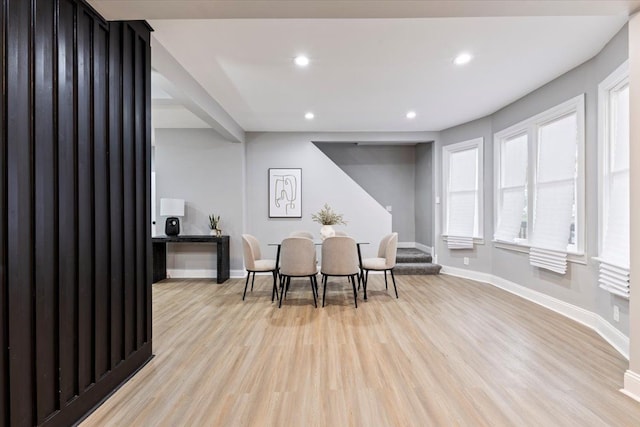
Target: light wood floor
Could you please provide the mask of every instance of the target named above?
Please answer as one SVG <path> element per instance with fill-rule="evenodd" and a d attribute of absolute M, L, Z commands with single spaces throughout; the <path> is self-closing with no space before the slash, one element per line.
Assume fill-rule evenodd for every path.
<path fill-rule="evenodd" d="M 81 424 L 89 426 L 589 426 L 640 426 L 640 404 L 619 393 L 628 362 L 591 330 L 550 311 L 491 286 L 448 276 L 398 276 L 399 301 L 386 292 L 381 275 L 370 276 L 369 300 L 355 309 L 347 280 L 331 279 L 327 307 L 314 309 L 308 281 L 294 282 L 282 309 L 270 302 L 270 281 L 266 276 L 256 277 L 256 289 L 241 301 L 244 280 L 231 280 L 220 286 L 211 281 L 169 280 L 153 285 L 154 359 Z"/>

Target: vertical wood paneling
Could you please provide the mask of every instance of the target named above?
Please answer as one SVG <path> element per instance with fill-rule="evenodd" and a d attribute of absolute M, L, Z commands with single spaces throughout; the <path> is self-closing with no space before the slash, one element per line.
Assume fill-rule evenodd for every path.
<path fill-rule="evenodd" d="M 80 10 L 76 17 L 77 27 L 77 108 L 78 194 L 78 295 L 77 303 L 78 321 L 78 371 L 79 391 L 86 389 L 93 381 L 93 368 L 94 296 L 94 278 L 93 274 L 94 252 L 93 231 L 94 227 L 93 196 L 93 137 L 92 132 L 93 124 L 91 70 L 92 66 L 93 20 L 90 16 Z"/>
<path fill-rule="evenodd" d="M 145 290 L 147 286 L 147 280 L 146 261 L 147 257 L 145 241 L 146 235 L 146 224 L 150 221 L 146 214 L 147 199 L 146 184 L 147 173 L 146 164 L 145 111 L 145 95 L 146 87 L 144 75 L 146 69 L 145 64 L 144 41 L 135 33 L 134 46 L 134 67 L 135 95 L 134 99 L 135 137 L 135 195 L 136 227 L 136 254 L 135 258 L 136 272 L 135 325 L 136 348 L 140 347 L 145 341 L 146 306 L 145 301 Z"/>
<path fill-rule="evenodd" d="M 77 242 L 78 236 L 77 199 L 77 150 L 75 89 L 76 75 L 75 64 L 76 60 L 75 43 L 75 22 L 76 8 L 74 3 L 68 0 L 60 0 L 59 7 L 58 49 L 58 134 L 59 248 L 59 292 L 60 319 L 59 332 L 60 349 L 59 364 L 61 402 L 63 406 L 78 394 L 78 346 L 77 325 L 78 253 Z"/>
<path fill-rule="evenodd" d="M 36 348 L 37 422 L 41 423 L 58 408 L 58 368 L 56 343 L 57 339 L 57 261 L 57 163 L 56 129 L 54 121 L 55 116 L 54 69 L 54 19 L 55 3 L 48 0 L 40 0 L 36 2 L 34 50 L 34 80 L 35 91 L 34 95 L 35 198 L 35 277 L 36 291 L 35 308 Z"/>
<path fill-rule="evenodd" d="M 121 62 L 122 42 L 121 33 L 122 23 L 113 23 L 110 30 L 109 85 L 110 112 L 109 117 L 109 178 L 111 233 L 111 334 L 111 368 L 115 367 L 124 357 L 124 321 L 123 291 L 124 261 L 123 254 L 124 250 L 123 231 L 123 187 L 122 126 L 123 96 L 122 89 Z"/>
<path fill-rule="evenodd" d="M 10 83 L 7 87 L 7 141 L 11 141 L 7 147 L 7 236 L 8 244 L 7 275 L 9 279 L 8 286 L 9 346 L 11 350 L 9 354 L 9 378 L 23 378 L 23 385 L 16 389 L 10 388 L 10 425 L 27 425 L 33 423 L 34 401 L 35 394 L 33 376 L 33 363 L 35 356 L 33 349 L 33 306 L 32 302 L 33 268 L 33 188 L 32 129 L 30 120 L 25 120 L 32 112 L 30 83 L 32 46 L 30 45 L 31 9 L 30 1 L 17 2 L 9 2 L 9 18 L 7 24 L 7 46 L 8 56 L 6 66 L 7 79 Z"/>
<path fill-rule="evenodd" d="M 152 333 L 152 273 L 152 266 L 151 259 L 152 255 L 151 234 L 151 141 L 151 49 L 148 48 L 150 42 L 149 37 L 149 33 L 146 33 L 147 38 L 145 41 L 145 71 L 144 75 L 145 81 L 145 136 L 144 134 L 146 152 L 145 156 L 146 172 L 146 196 L 145 216 L 147 219 L 145 230 L 146 230 L 146 265 L 145 292 L 145 337 L 144 342 L 147 343 L 151 341 Z"/>
<path fill-rule="evenodd" d="M 133 60 L 135 35 L 128 24 L 123 26 L 122 66 L 123 86 L 123 95 L 122 129 L 123 169 L 124 189 L 123 196 L 124 204 L 123 208 L 124 216 L 124 291 L 124 314 L 125 356 L 129 355 L 135 348 L 135 316 L 136 278 L 135 274 L 136 266 L 135 199 L 135 157 L 134 100 L 135 94 L 133 85 L 134 81 Z"/>
<path fill-rule="evenodd" d="M 0 424 L 60 426 L 74 423 L 151 357 L 149 182 L 150 168 L 150 62 L 149 29 L 143 22 L 106 23 L 82 0 L 0 0 L 0 42 L 3 90 L 0 105 L 0 317 Z"/>
<path fill-rule="evenodd" d="M 8 300 L 7 277 L 7 227 L 6 223 L 7 211 L 7 179 L 6 170 L 7 136 L 6 110 L 7 98 L 7 80 L 6 72 L 7 68 L 6 39 L 7 24 L 6 1 L 0 5 L 0 49 L 1 55 L 0 60 L 2 64 L 0 71 L 1 75 L 2 93 L 0 100 L 0 122 L 1 126 L 0 137 L 0 323 L 0 424 L 9 425 L 9 387 L 8 364 L 8 309 L 7 304 Z"/>
<path fill-rule="evenodd" d="M 94 121 L 93 137 L 94 141 L 94 211 L 95 219 L 94 223 L 95 257 L 95 327 L 94 331 L 95 341 L 95 370 L 96 380 L 100 379 L 110 368 L 110 268 L 110 244 L 109 169 L 108 122 L 107 69 L 108 47 L 108 34 L 106 28 L 98 23 L 94 23 L 94 40 L 93 99 Z"/>

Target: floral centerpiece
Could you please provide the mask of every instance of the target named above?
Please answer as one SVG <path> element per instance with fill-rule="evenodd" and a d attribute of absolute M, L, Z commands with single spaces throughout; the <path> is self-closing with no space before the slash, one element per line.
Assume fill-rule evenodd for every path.
<path fill-rule="evenodd" d="M 320 232 L 323 240 L 328 237 L 332 237 L 335 235 L 335 231 L 332 226 L 340 224 L 344 225 L 348 224 L 343 220 L 343 215 L 336 212 L 326 203 L 325 203 L 324 207 L 319 211 L 315 214 L 312 214 L 312 220 L 321 224 L 322 226 Z"/>

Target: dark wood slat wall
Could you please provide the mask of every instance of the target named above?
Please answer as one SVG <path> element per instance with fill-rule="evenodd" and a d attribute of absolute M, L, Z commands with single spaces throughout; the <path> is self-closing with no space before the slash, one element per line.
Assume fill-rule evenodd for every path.
<path fill-rule="evenodd" d="M 56 102 L 55 93 L 51 89 L 56 85 L 57 79 L 54 72 L 56 54 L 54 48 L 55 44 L 54 19 L 55 6 L 53 2 L 40 1 L 36 4 L 37 8 L 35 26 L 35 118 L 35 151 L 36 193 L 37 208 L 35 212 L 36 222 L 36 293 L 36 331 L 40 331 L 36 346 L 36 357 L 37 410 L 37 422 L 42 424 L 48 415 L 59 409 L 57 394 L 59 387 L 57 368 L 58 362 L 57 331 L 58 327 L 58 293 L 56 275 L 58 262 L 56 245 L 58 228 L 57 201 L 57 158 L 56 118 L 54 114 Z"/>
<path fill-rule="evenodd" d="M 135 326 L 135 319 L 132 318 L 135 301 L 135 215 L 134 159 L 133 154 L 134 149 L 133 126 L 133 107 L 134 89 L 132 61 L 132 47 L 133 37 L 132 30 L 129 26 L 121 25 L 122 50 L 122 140 L 123 180 L 124 186 L 123 193 L 124 235 L 133 237 L 124 239 L 124 279 L 123 286 L 124 316 L 123 320 L 124 328 L 124 356 L 126 357 L 134 351 L 133 338 L 133 333 Z"/>
<path fill-rule="evenodd" d="M 34 265 L 33 260 L 34 239 L 32 225 L 33 207 L 33 162 L 31 113 L 32 109 L 30 83 L 32 46 L 30 46 L 31 4 L 26 1 L 10 1 L 8 5 L 6 50 L 7 58 L 5 71 L 7 82 L 6 126 L 7 144 L 6 178 L 7 182 L 7 260 L 9 372 L 9 384 L 20 381 L 20 386 L 9 387 L 9 416 L 12 425 L 27 425 L 32 423 L 34 387 L 32 367 L 35 356 L 33 347 L 34 339 L 33 310 L 31 304 Z"/>
<path fill-rule="evenodd" d="M 59 221 L 58 240 L 59 262 L 58 276 L 59 280 L 59 305 L 60 375 L 61 405 L 65 405 L 77 395 L 77 358 L 78 338 L 76 322 L 78 257 L 77 238 L 78 225 L 77 212 L 77 142 L 75 133 L 77 124 L 74 85 L 76 78 L 76 71 L 74 65 L 76 56 L 74 34 L 75 3 L 69 0 L 61 0 L 59 4 L 58 49 L 58 103 L 57 107 L 58 115 L 58 188 L 59 194 L 58 213 Z"/>
<path fill-rule="evenodd" d="M 7 64 L 6 45 L 7 21 L 6 2 L 1 2 L 0 7 L 0 57 L 2 74 L 0 80 L 2 87 L 0 102 L 0 122 L 1 126 L 0 139 L 0 347 L 0 423 L 7 425 L 9 420 L 8 413 L 9 404 L 8 369 L 8 319 L 7 254 L 7 218 L 8 214 L 7 207 L 7 166 L 6 162 L 7 152 L 7 131 L 6 122 L 7 87 L 6 74 Z"/>
<path fill-rule="evenodd" d="M 16 426 L 41 425 L 69 425 L 80 418 L 151 358 L 150 121 L 150 28 L 143 22 L 106 22 L 82 0 L 0 0 L 0 41 L 3 93 L 0 103 L 0 303 L 0 424 Z"/>
<path fill-rule="evenodd" d="M 111 358 L 110 299 L 111 295 L 110 268 L 110 219 L 108 122 L 107 117 L 109 110 L 107 61 L 108 55 L 108 31 L 101 23 L 94 22 L 94 29 L 93 105 L 94 123 L 93 133 L 94 143 L 94 213 L 95 217 L 94 240 L 103 244 L 95 244 L 95 310 L 94 314 L 95 324 L 94 334 L 95 338 L 95 379 L 100 380 L 111 368 Z"/>
<path fill-rule="evenodd" d="M 109 56 L 109 93 L 108 98 L 112 101 L 109 106 L 110 110 L 109 119 L 109 178 L 110 230 L 123 230 L 123 183 L 122 172 L 123 168 L 122 145 L 122 120 L 123 100 L 121 71 L 122 67 L 121 54 L 121 25 L 111 24 L 109 39 L 110 52 L 115 52 Z M 111 279 L 110 288 L 111 292 L 110 305 L 111 309 L 110 314 L 111 343 L 110 368 L 115 367 L 118 362 L 124 358 L 123 303 L 124 253 L 124 235 L 120 232 L 110 233 L 110 257 Z"/>

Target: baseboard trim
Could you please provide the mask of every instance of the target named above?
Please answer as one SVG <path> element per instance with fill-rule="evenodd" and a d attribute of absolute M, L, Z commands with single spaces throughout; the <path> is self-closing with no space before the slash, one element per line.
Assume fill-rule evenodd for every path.
<path fill-rule="evenodd" d="M 397 247 L 400 248 L 414 248 L 416 247 L 416 243 L 414 242 L 398 242 Z"/>
<path fill-rule="evenodd" d="M 433 248 L 429 246 L 419 243 L 416 242 L 415 245 L 416 249 L 423 250 L 421 251 L 426 252 L 431 255 L 432 253 L 433 255 Z"/>
<path fill-rule="evenodd" d="M 624 394 L 635 400 L 640 402 L 640 375 L 632 371 L 626 370 L 624 377 L 624 388 L 619 390 Z"/>
<path fill-rule="evenodd" d="M 459 277 L 486 283 L 499 288 L 561 314 L 590 328 L 596 332 L 611 345 L 624 357 L 629 360 L 629 338 L 613 326 L 598 314 L 592 312 L 550 296 L 502 278 L 491 274 L 447 266 L 443 266 L 441 272 L 443 274 Z M 640 396 L 640 387 L 638 395 Z"/>
<path fill-rule="evenodd" d="M 208 278 L 217 278 L 217 270 L 211 269 L 167 269 L 167 278 Z M 230 270 L 230 278 L 244 278 L 246 274 L 246 270 Z"/>
<path fill-rule="evenodd" d="M 431 254 L 433 253 L 433 248 L 420 243 L 414 242 L 398 242 L 397 248 L 415 248 Z"/>

